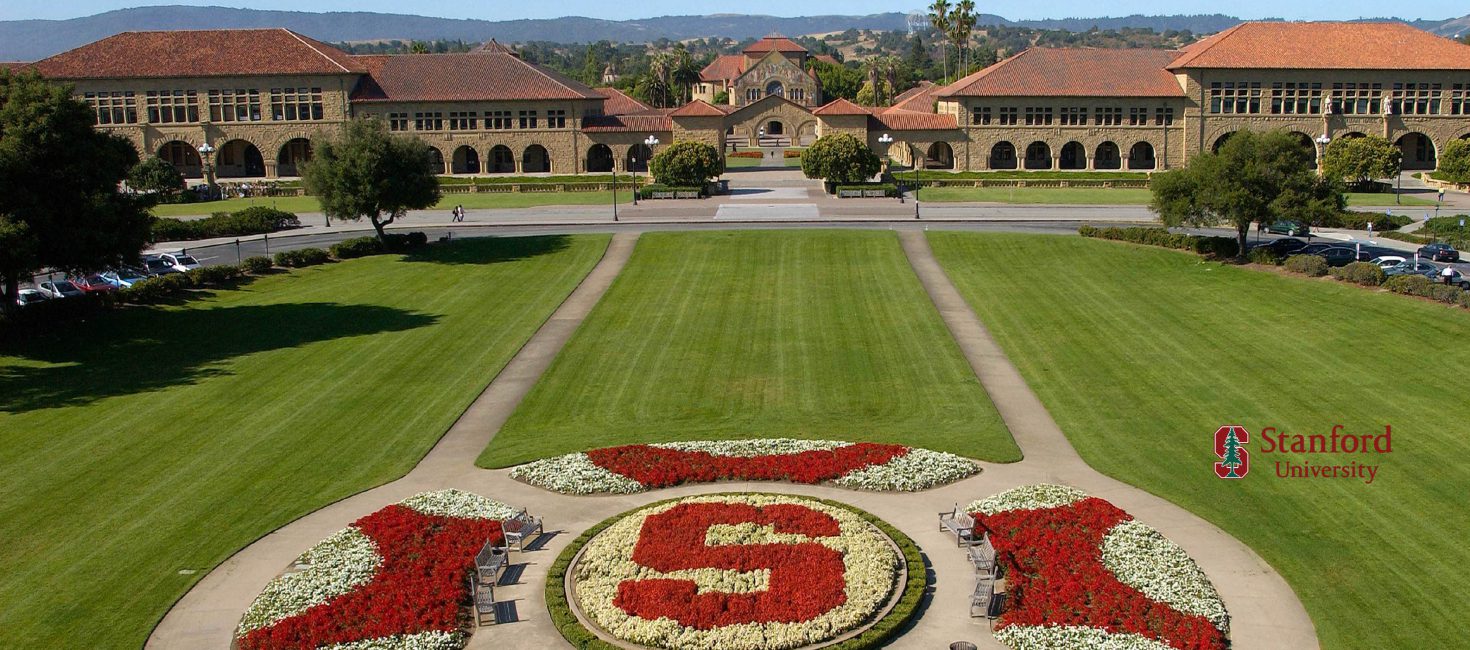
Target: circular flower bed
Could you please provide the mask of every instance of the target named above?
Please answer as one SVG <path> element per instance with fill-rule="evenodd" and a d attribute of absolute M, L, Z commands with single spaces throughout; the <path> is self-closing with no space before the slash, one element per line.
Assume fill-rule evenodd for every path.
<path fill-rule="evenodd" d="M 1229 616 L 1219 595 L 1202 570 L 1180 547 L 1108 502 L 1065 486 L 1037 485 L 1018 488 L 974 502 L 968 507 L 1004 560 L 1010 602 L 995 631 L 997 639 L 1016 650 L 1059 648 L 1123 650 L 1222 650 L 1228 646 Z"/>
<path fill-rule="evenodd" d="M 273 579 L 247 609 L 235 634 L 240 650 L 307 649 L 329 647 L 335 650 L 374 650 L 390 648 L 421 650 L 451 650 L 463 647 L 466 638 L 459 625 L 460 604 L 468 595 L 464 578 L 478 552 L 487 541 L 503 539 L 499 521 L 517 514 L 516 508 L 466 492 L 447 490 L 418 494 L 366 516 L 309 549 L 296 560 L 293 571 Z"/>
<path fill-rule="evenodd" d="M 654 504 L 606 521 L 576 540 L 552 569 L 547 600 L 558 628 L 576 647 L 613 647 L 582 627 L 572 612 L 568 595 L 589 622 L 608 636 L 629 643 L 658 648 L 717 648 L 735 650 L 777 650 L 840 642 L 843 648 L 866 648 L 887 638 L 911 616 L 925 585 L 922 561 L 911 541 L 865 514 L 832 502 L 804 497 L 764 494 L 722 494 L 683 498 Z"/>
<path fill-rule="evenodd" d="M 829 482 L 842 487 L 875 491 L 916 491 L 960 480 L 980 472 L 977 463 L 955 455 L 898 445 L 815 440 L 775 439 L 680 442 L 603 448 L 536 461 L 512 468 L 511 477 L 557 492 L 568 494 L 630 493 L 688 483 L 712 482 L 723 480 L 781 480 L 811 484 Z"/>

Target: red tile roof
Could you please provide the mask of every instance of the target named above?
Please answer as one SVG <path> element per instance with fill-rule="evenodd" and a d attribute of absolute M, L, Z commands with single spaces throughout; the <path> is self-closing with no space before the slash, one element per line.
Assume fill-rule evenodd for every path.
<path fill-rule="evenodd" d="M 1051 96 L 1104 97 L 1182 97 L 1183 92 L 1175 78 L 1164 68 L 1179 54 L 1175 51 L 1148 49 L 1077 49 L 1031 48 L 970 75 L 939 91 L 937 97 L 976 96 L 1013 96 L 1034 97 Z"/>
<path fill-rule="evenodd" d="M 834 56 L 826 54 L 820 54 L 812 57 L 813 60 L 820 61 L 835 66 L 841 67 L 843 64 L 834 57 Z"/>
<path fill-rule="evenodd" d="M 785 37 L 772 35 L 762 38 L 743 50 L 744 53 L 749 54 L 765 53 L 774 51 L 781 52 L 807 52 L 806 48 Z"/>
<path fill-rule="evenodd" d="M 869 119 L 869 130 L 888 130 L 897 131 L 920 130 L 950 130 L 958 128 L 954 115 L 891 109 L 882 113 L 874 115 Z"/>
<path fill-rule="evenodd" d="M 643 113 L 652 110 L 651 107 L 637 100 L 618 89 L 610 87 L 599 87 L 593 90 L 608 98 L 603 105 L 603 113 L 610 115 L 626 115 Z"/>
<path fill-rule="evenodd" d="M 1171 69 L 1200 68 L 1352 69 L 1417 70 L 1470 70 L 1470 47 L 1401 23 L 1342 22 L 1252 22 L 1241 24 L 1189 46 L 1167 67 Z"/>
<path fill-rule="evenodd" d="M 603 95 L 580 83 L 507 54 L 462 53 L 458 54 L 419 54 L 358 57 L 368 68 L 370 78 L 359 84 L 352 97 L 353 101 L 479 101 L 605 99 Z"/>
<path fill-rule="evenodd" d="M 34 67 L 44 76 L 65 79 L 98 78 L 133 78 L 340 74 L 362 72 L 349 55 L 328 45 L 285 29 L 207 30 L 124 32 L 68 51 L 37 62 Z"/>
<path fill-rule="evenodd" d="M 684 117 L 723 117 L 725 113 L 708 103 L 702 100 L 694 100 L 671 112 L 671 116 Z"/>
<path fill-rule="evenodd" d="M 638 115 L 607 115 L 584 118 L 582 132 L 667 132 L 672 130 L 672 120 L 667 112 L 661 111 L 653 113 Z"/>
<path fill-rule="evenodd" d="M 700 80 L 705 81 L 729 81 L 738 77 L 745 71 L 745 57 L 741 55 L 720 55 L 700 72 Z"/>
<path fill-rule="evenodd" d="M 827 116 L 866 115 L 870 114 L 869 110 L 850 101 L 843 98 L 839 98 L 812 111 L 812 115 Z"/>
<path fill-rule="evenodd" d="M 0 61 L 0 71 L 10 70 L 11 71 L 18 71 L 23 68 L 29 66 L 30 62 L 10 62 Z"/>
<path fill-rule="evenodd" d="M 907 110 L 933 113 L 936 96 L 944 88 L 932 82 L 925 80 L 920 81 L 918 85 L 898 95 L 889 110 Z"/>
<path fill-rule="evenodd" d="M 491 40 L 484 43 L 470 51 L 477 53 L 499 53 L 516 55 L 517 53 L 511 48 L 502 44 L 492 38 Z"/>

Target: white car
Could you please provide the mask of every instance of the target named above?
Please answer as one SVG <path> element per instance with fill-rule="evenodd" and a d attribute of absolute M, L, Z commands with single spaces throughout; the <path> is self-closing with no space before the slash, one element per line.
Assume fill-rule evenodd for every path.
<path fill-rule="evenodd" d="M 164 263 L 181 273 L 202 267 L 196 259 L 189 255 L 181 253 L 166 253 L 158 256 Z"/>
<path fill-rule="evenodd" d="M 1372 259 L 1369 262 L 1385 269 L 1396 265 L 1406 261 L 1406 258 L 1398 256 L 1380 256 Z"/>
<path fill-rule="evenodd" d="M 48 297 L 38 289 L 32 288 L 25 288 L 18 291 L 17 300 L 17 304 L 21 306 L 26 306 L 48 300 Z"/>

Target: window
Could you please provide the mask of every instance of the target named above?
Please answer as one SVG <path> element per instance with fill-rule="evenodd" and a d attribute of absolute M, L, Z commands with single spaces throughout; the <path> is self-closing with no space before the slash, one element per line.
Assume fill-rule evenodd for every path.
<path fill-rule="evenodd" d="M 1260 112 L 1261 83 L 1257 82 L 1212 82 L 1210 93 L 1210 112 L 1214 114 L 1254 114 Z"/>
<path fill-rule="evenodd" d="M 271 90 L 272 102 L 272 115 L 276 121 L 307 121 L 324 119 L 322 93 L 320 88 L 275 88 Z"/>
<path fill-rule="evenodd" d="M 452 131 L 465 131 L 478 129 L 478 112 L 449 112 L 448 128 Z"/>
<path fill-rule="evenodd" d="M 752 103 L 759 100 L 762 97 L 760 89 L 756 88 L 748 88 L 746 94 L 746 103 Z"/>
<path fill-rule="evenodd" d="M 800 103 L 805 101 L 805 92 L 803 88 L 790 88 L 788 91 L 788 98 L 792 101 Z"/>
<path fill-rule="evenodd" d="M 1122 108 L 1118 107 L 1103 107 L 1096 109 L 1094 124 L 1100 126 L 1118 126 L 1122 124 Z"/>
<path fill-rule="evenodd" d="M 533 129 L 538 128 L 538 122 L 537 111 L 523 111 L 518 112 L 519 129 Z"/>
<path fill-rule="evenodd" d="M 502 130 L 513 128 L 511 112 L 507 111 L 493 111 L 487 113 L 487 127 L 491 129 Z"/>
<path fill-rule="evenodd" d="M 1148 109 L 1140 107 L 1133 107 L 1129 109 L 1129 126 L 1146 126 L 1148 122 Z"/>
<path fill-rule="evenodd" d="M 1441 84 L 1415 83 L 1394 83 L 1393 88 L 1392 102 L 1393 112 L 1400 115 L 1431 115 L 1440 113 L 1440 98 Z"/>
<path fill-rule="evenodd" d="M 1376 115 L 1382 113 L 1382 83 L 1334 83 L 1332 93 L 1336 111 L 1343 114 L 1360 115 Z"/>
<path fill-rule="evenodd" d="M 233 122 L 256 121 L 261 120 L 261 108 L 259 91 L 254 89 L 224 89 L 207 91 L 210 120 L 214 122 Z"/>
<path fill-rule="evenodd" d="M 149 123 L 194 123 L 199 121 L 199 113 L 197 103 L 197 95 L 195 91 L 172 90 L 174 91 L 147 91 L 146 96 Z"/>
<path fill-rule="evenodd" d="M 414 116 L 414 130 L 419 131 L 438 131 L 443 130 L 443 112 L 417 112 Z"/>
<path fill-rule="evenodd" d="M 1025 125 L 1051 125 L 1053 122 L 1053 109 L 1050 107 L 1025 107 Z"/>
<path fill-rule="evenodd" d="M 566 110 L 547 110 L 547 127 L 557 129 L 566 128 Z"/>
<path fill-rule="evenodd" d="M 135 102 L 135 93 L 131 91 L 112 91 L 108 92 L 84 93 L 84 100 L 94 111 L 94 123 L 98 125 L 117 124 L 134 124 L 138 122 L 138 115 Z"/>
<path fill-rule="evenodd" d="M 1001 125 L 1008 125 L 1012 126 L 1018 124 L 1018 109 L 1014 107 L 1003 107 L 999 109 L 998 123 Z"/>
<path fill-rule="evenodd" d="M 388 120 L 390 131 L 407 131 L 409 128 L 409 118 L 407 113 L 389 113 Z"/>
<path fill-rule="evenodd" d="M 1457 83 L 1452 86 L 1451 105 L 1451 113 L 1455 115 L 1470 115 L 1470 83 Z"/>
<path fill-rule="evenodd" d="M 1174 120 L 1174 111 L 1172 107 L 1161 107 L 1155 109 L 1155 126 L 1168 126 L 1173 124 Z"/>
<path fill-rule="evenodd" d="M 1271 114 L 1322 114 L 1322 83 L 1294 82 L 1273 82 L 1272 87 L 1272 93 Z"/>
<path fill-rule="evenodd" d="M 1087 123 L 1087 109 L 1079 107 L 1063 107 L 1060 111 L 1060 124 L 1064 126 L 1085 126 Z"/>
<path fill-rule="evenodd" d="M 991 124 L 992 115 L 990 107 L 974 107 L 972 113 L 972 125 L 987 125 Z"/>

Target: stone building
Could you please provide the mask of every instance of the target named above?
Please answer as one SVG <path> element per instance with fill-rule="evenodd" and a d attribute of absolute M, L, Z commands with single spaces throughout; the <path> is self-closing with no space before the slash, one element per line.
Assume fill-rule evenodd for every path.
<path fill-rule="evenodd" d="M 896 160 L 935 169 L 974 170 L 1010 169 L 1149 170 L 1174 168 L 1241 130 L 1287 129 L 1318 154 L 1333 139 L 1369 134 L 1385 136 L 1405 150 L 1405 168 L 1434 168 L 1438 150 L 1453 139 L 1470 137 L 1470 47 L 1397 23 L 1246 23 L 1177 51 L 1031 48 L 944 87 L 925 83 L 898 96 L 890 107 L 862 107 L 841 99 L 825 103 L 807 51 L 788 39 L 768 36 L 737 55 L 721 56 L 703 71 L 691 103 L 676 109 L 653 109 L 611 88 L 594 89 L 522 60 L 508 47 L 492 42 L 470 53 L 354 56 L 285 29 L 134 32 L 119 34 L 22 67 L 71 84 L 95 112 L 98 128 L 124 135 L 145 155 L 159 155 L 195 178 L 209 162 L 221 178 L 289 177 L 311 156 L 312 142 L 336 132 L 348 118 L 375 117 L 432 145 L 445 174 L 567 174 L 645 169 L 652 152 L 644 141 L 700 140 L 719 147 L 803 145 L 826 133 L 849 132 Z"/>

